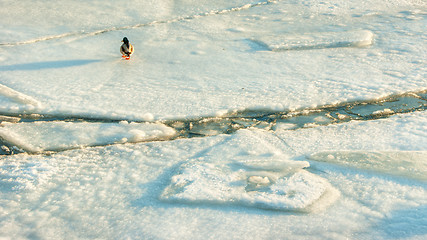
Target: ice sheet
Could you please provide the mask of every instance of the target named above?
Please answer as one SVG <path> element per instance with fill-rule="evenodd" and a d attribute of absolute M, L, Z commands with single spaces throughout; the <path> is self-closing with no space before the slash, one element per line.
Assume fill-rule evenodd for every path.
<path fill-rule="evenodd" d="M 153 121 L 160 119 L 200 118 L 248 109 L 278 111 L 376 98 L 397 93 L 426 89 L 426 2 L 417 0 L 329 1 L 280 1 L 206 0 L 127 1 L 121 5 L 116 1 L 22 1 L 4 0 L 0 9 L 0 87 L 0 111 L 11 117 L 21 113 L 41 113 L 54 116 Z M 426 151 L 427 116 L 424 111 L 372 121 L 355 121 L 334 125 L 317 124 L 303 129 L 279 121 L 274 131 L 240 130 L 235 134 L 157 142 L 94 147 L 41 155 L 20 154 L 0 157 L 0 238 L 13 239 L 335 239 L 426 239 L 427 189 L 425 180 L 406 176 L 410 164 L 381 171 L 375 161 L 367 161 L 372 170 L 359 169 L 359 163 L 349 162 L 350 168 L 334 163 L 310 160 L 309 156 L 326 151 L 337 155 L 344 150 L 363 154 L 401 152 Z M 139 130 L 154 136 L 151 127 L 117 125 L 60 122 L 35 125 L 18 124 L 5 126 L 6 133 L 20 133 L 13 140 L 50 147 L 56 145 L 52 127 L 57 127 L 66 145 L 72 146 L 70 135 L 75 133 L 80 145 L 101 140 L 108 143 L 127 137 L 144 135 Z M 363 47 L 333 47 L 342 34 L 359 32 L 372 33 L 373 44 Z M 249 39 L 258 39 L 271 44 L 296 43 L 305 36 L 309 37 L 310 50 L 269 51 Z M 125 35 L 137 49 L 130 61 L 121 61 L 118 49 Z M 179 191 L 172 187 L 182 179 L 195 179 Z M 372 111 L 386 116 L 394 109 L 387 105 Z M 336 189 L 340 198 L 329 197 L 327 189 Z M 358 114 L 370 116 L 361 108 L 352 110 Z M 103 125 L 111 135 L 96 129 Z M 196 129 L 206 135 L 213 129 Z M 228 178 L 235 178 L 240 185 L 233 185 Z M 320 39 L 326 39 L 326 45 L 318 45 Z M 346 118 L 344 110 L 337 118 Z M 225 192 L 213 186 L 231 190 Z"/>

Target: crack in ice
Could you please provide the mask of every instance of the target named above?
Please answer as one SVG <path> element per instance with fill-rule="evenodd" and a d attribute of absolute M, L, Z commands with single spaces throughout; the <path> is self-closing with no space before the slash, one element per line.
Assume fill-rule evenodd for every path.
<path fill-rule="evenodd" d="M 0 132 L 0 154 L 13 154 L 25 152 L 32 153 L 43 153 L 61 151 L 82 147 L 105 146 L 113 144 L 130 142 L 131 143 L 153 141 L 166 141 L 184 138 L 203 137 L 225 134 L 231 134 L 241 129 L 256 128 L 263 129 L 268 131 L 277 129 L 294 130 L 344 123 L 354 120 L 365 121 L 386 118 L 394 115 L 427 110 L 427 89 L 416 92 L 410 92 L 389 96 L 375 100 L 349 102 L 338 104 L 283 112 L 251 111 L 252 110 L 230 112 L 220 117 L 204 117 L 199 119 L 158 121 L 154 123 L 122 120 L 118 120 L 72 116 L 58 116 L 34 114 L 24 115 L 0 114 Z M 20 144 L 22 140 L 13 138 L 17 132 L 29 131 L 21 128 L 36 128 L 37 135 L 46 130 L 45 137 L 51 139 L 56 137 L 49 129 L 63 128 L 67 130 L 84 131 L 84 123 L 89 128 L 109 127 L 109 132 L 104 134 L 97 132 L 87 133 L 71 132 L 75 136 L 88 134 L 86 141 L 69 144 L 58 144 L 53 147 L 39 148 L 23 147 L 27 146 L 36 146 L 29 142 Z M 9 126 L 10 130 L 6 135 L 4 128 Z M 98 138 L 90 142 L 90 136 Z M 147 129 L 147 124 L 152 124 L 153 127 Z M 108 136 L 115 136 L 109 141 Z M 13 126 L 18 126 L 16 131 Z"/>
<path fill-rule="evenodd" d="M 158 24 L 166 24 L 196 19 L 198 18 L 211 16 L 231 13 L 248 9 L 259 6 L 266 5 L 278 2 L 279 0 L 268 0 L 259 2 L 247 4 L 240 6 L 224 9 L 216 10 L 212 10 L 208 12 L 200 13 L 192 15 L 186 16 L 177 17 L 173 19 L 165 20 L 156 20 L 146 23 L 140 23 L 133 25 L 124 26 L 118 27 L 114 27 L 88 32 L 84 30 L 74 32 L 70 32 L 61 34 L 42 37 L 19 42 L 0 43 L 0 46 L 16 46 L 20 45 L 31 44 L 39 42 L 76 36 L 93 36 L 114 31 L 118 31 L 139 28 L 153 25 Z"/>

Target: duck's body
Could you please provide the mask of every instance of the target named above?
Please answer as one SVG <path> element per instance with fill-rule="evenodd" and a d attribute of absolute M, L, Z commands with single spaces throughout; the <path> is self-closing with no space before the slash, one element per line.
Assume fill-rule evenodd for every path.
<path fill-rule="evenodd" d="M 127 38 L 128 37 L 124 37 L 122 41 L 123 43 L 120 48 L 120 52 L 122 53 L 122 57 L 128 60 L 130 59 L 131 54 L 133 54 L 134 50 L 134 48 L 129 42 Z"/>

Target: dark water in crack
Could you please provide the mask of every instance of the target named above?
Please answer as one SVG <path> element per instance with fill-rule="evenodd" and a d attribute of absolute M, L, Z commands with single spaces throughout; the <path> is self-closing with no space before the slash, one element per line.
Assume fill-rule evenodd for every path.
<path fill-rule="evenodd" d="M 220 134 L 231 134 L 240 129 L 251 128 L 259 128 L 267 130 L 274 130 L 277 124 L 288 124 L 288 130 L 293 130 L 337 124 L 348 122 L 353 120 L 364 121 L 390 117 L 393 115 L 427 110 L 427 90 L 416 92 L 411 92 L 395 95 L 388 96 L 381 99 L 364 101 L 347 102 L 339 104 L 322 106 L 315 108 L 308 108 L 292 111 L 273 112 L 271 111 L 244 111 L 232 113 L 221 117 L 206 117 L 197 119 L 181 120 L 169 120 L 160 122 L 176 130 L 179 134 L 167 140 L 185 138 L 213 136 Z M 116 120 L 93 118 L 86 118 L 75 116 L 63 117 L 65 116 L 31 115 L 16 115 L 0 114 L 0 122 L 12 122 L 16 123 L 23 122 L 50 121 L 85 122 L 119 122 L 127 119 Z M 0 138 L 0 155 L 5 155 L 21 153 L 24 151 Z"/>

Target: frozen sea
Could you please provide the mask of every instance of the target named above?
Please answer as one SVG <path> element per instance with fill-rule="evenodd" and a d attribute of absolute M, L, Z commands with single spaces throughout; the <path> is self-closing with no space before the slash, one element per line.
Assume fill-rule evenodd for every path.
<path fill-rule="evenodd" d="M 323 1 L 317 0 L 216 0 L 146 0 L 121 2 L 109 0 L 80 1 L 2 0 L 0 4 L 0 233 L 0 239 L 427 239 L 427 68 L 427 2 L 422 0 Z M 125 35 L 136 48 L 130 61 L 121 59 L 119 48 Z"/>

